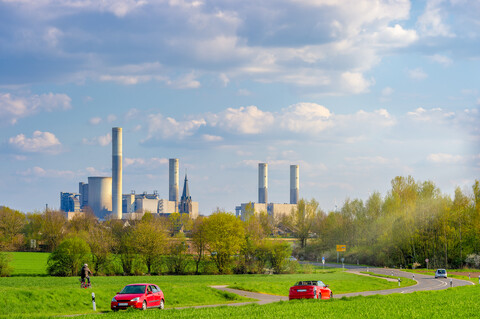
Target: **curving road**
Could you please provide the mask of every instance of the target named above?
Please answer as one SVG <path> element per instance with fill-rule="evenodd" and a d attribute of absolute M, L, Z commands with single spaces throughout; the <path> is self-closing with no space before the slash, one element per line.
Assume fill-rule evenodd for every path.
<path fill-rule="evenodd" d="M 334 298 L 357 296 L 361 295 L 366 296 L 379 294 L 384 295 L 396 293 L 409 293 L 417 291 L 436 290 L 446 289 L 450 287 L 455 287 L 469 285 L 474 285 L 471 281 L 455 279 L 436 279 L 430 275 L 414 274 L 398 270 L 399 269 L 379 268 L 350 265 L 346 265 L 344 266 L 349 272 L 364 275 L 360 273 L 366 271 L 378 274 L 387 275 L 403 278 L 410 278 L 415 280 L 418 284 L 407 287 L 401 287 L 393 289 L 374 291 L 368 291 L 340 294 L 334 294 Z M 226 304 L 174 308 L 174 309 L 193 308 L 199 308 L 225 306 L 238 306 L 255 303 L 264 304 L 281 301 L 287 301 L 289 297 L 257 293 L 228 288 L 225 286 L 211 286 L 213 288 L 233 293 L 249 298 L 255 299 L 258 301 Z M 325 264 L 325 266 L 338 268 L 339 264 Z M 322 266 L 322 264 L 316 263 L 309 263 L 318 266 Z M 386 280 L 393 280 L 386 278 Z"/>
<path fill-rule="evenodd" d="M 374 291 L 368 291 L 334 295 L 335 298 L 354 296 L 360 295 L 365 296 L 378 294 L 383 295 L 395 293 L 410 293 L 415 291 L 436 290 L 446 289 L 451 287 L 455 287 L 469 285 L 474 285 L 472 282 L 464 280 L 450 278 L 446 279 L 441 278 L 437 279 L 430 275 L 414 274 L 396 269 L 368 267 L 352 265 L 344 265 L 344 268 L 353 273 L 367 272 L 366 271 L 378 274 L 394 276 L 398 278 L 407 278 L 414 279 L 417 283 L 416 285 L 405 287 L 401 287 L 393 289 Z M 338 268 L 339 264 L 325 264 L 325 266 Z M 322 266 L 322 263 L 309 263 L 316 266 Z"/>

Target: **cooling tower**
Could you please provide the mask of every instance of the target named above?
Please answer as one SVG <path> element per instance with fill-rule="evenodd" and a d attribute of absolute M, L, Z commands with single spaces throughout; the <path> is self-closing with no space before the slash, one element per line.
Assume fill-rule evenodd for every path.
<path fill-rule="evenodd" d="M 113 217 L 118 219 L 122 219 L 122 128 L 118 127 L 114 127 L 112 130 L 112 187 L 111 191 L 112 199 L 112 209 Z"/>
<path fill-rule="evenodd" d="M 299 166 L 297 165 L 290 165 L 290 204 L 297 204 L 299 195 Z"/>
<path fill-rule="evenodd" d="M 174 201 L 178 203 L 179 197 L 179 160 L 175 158 L 171 158 L 173 159 L 169 159 L 169 201 Z"/>
<path fill-rule="evenodd" d="M 97 217 L 102 219 L 106 217 L 112 210 L 112 177 L 88 177 L 88 206 L 92 209 L 94 213 Z"/>
<path fill-rule="evenodd" d="M 266 163 L 259 163 L 259 190 L 258 194 L 259 194 L 258 198 L 258 202 L 261 203 L 267 203 L 268 201 L 268 164 Z"/>

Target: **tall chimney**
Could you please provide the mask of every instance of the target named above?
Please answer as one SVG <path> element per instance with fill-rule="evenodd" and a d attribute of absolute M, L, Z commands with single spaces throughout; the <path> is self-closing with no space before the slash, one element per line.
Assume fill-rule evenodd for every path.
<path fill-rule="evenodd" d="M 179 160 L 176 158 L 173 158 L 169 159 L 169 201 L 174 201 L 178 204 L 179 196 Z"/>
<path fill-rule="evenodd" d="M 297 204 L 299 195 L 299 166 L 297 165 L 290 165 L 290 204 Z"/>
<path fill-rule="evenodd" d="M 266 163 L 259 163 L 259 191 L 258 202 L 261 203 L 267 203 L 268 201 L 268 164 Z"/>
<path fill-rule="evenodd" d="M 121 219 L 122 217 L 122 128 L 118 127 L 114 127 L 112 130 L 112 213 L 114 218 Z"/>

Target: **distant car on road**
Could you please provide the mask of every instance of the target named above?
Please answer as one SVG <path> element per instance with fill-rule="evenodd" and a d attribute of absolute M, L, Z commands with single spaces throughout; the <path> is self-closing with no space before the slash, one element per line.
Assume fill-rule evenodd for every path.
<path fill-rule="evenodd" d="M 111 309 L 114 311 L 130 308 L 130 307 L 145 310 L 149 308 L 155 308 L 164 309 L 165 302 L 164 295 L 160 288 L 156 284 L 141 283 L 137 284 L 131 284 L 126 286 L 111 299 Z"/>
<path fill-rule="evenodd" d="M 435 276 L 436 280 L 438 278 L 447 278 L 447 271 L 444 269 L 437 269 L 435 272 Z"/>
<path fill-rule="evenodd" d="M 329 299 L 333 298 L 333 294 L 329 286 L 325 284 L 321 281 L 300 281 L 290 288 L 289 293 L 289 300 L 296 299 Z"/>

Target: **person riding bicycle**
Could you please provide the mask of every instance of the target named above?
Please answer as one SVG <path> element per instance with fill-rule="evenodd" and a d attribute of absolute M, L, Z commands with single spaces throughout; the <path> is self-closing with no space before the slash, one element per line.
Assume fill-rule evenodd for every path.
<path fill-rule="evenodd" d="M 91 275 L 92 273 L 88 267 L 88 264 L 85 263 L 82 268 L 81 271 L 81 282 L 84 283 L 86 278 L 88 282 L 88 285 L 90 285 L 90 279 L 89 274 Z"/>

